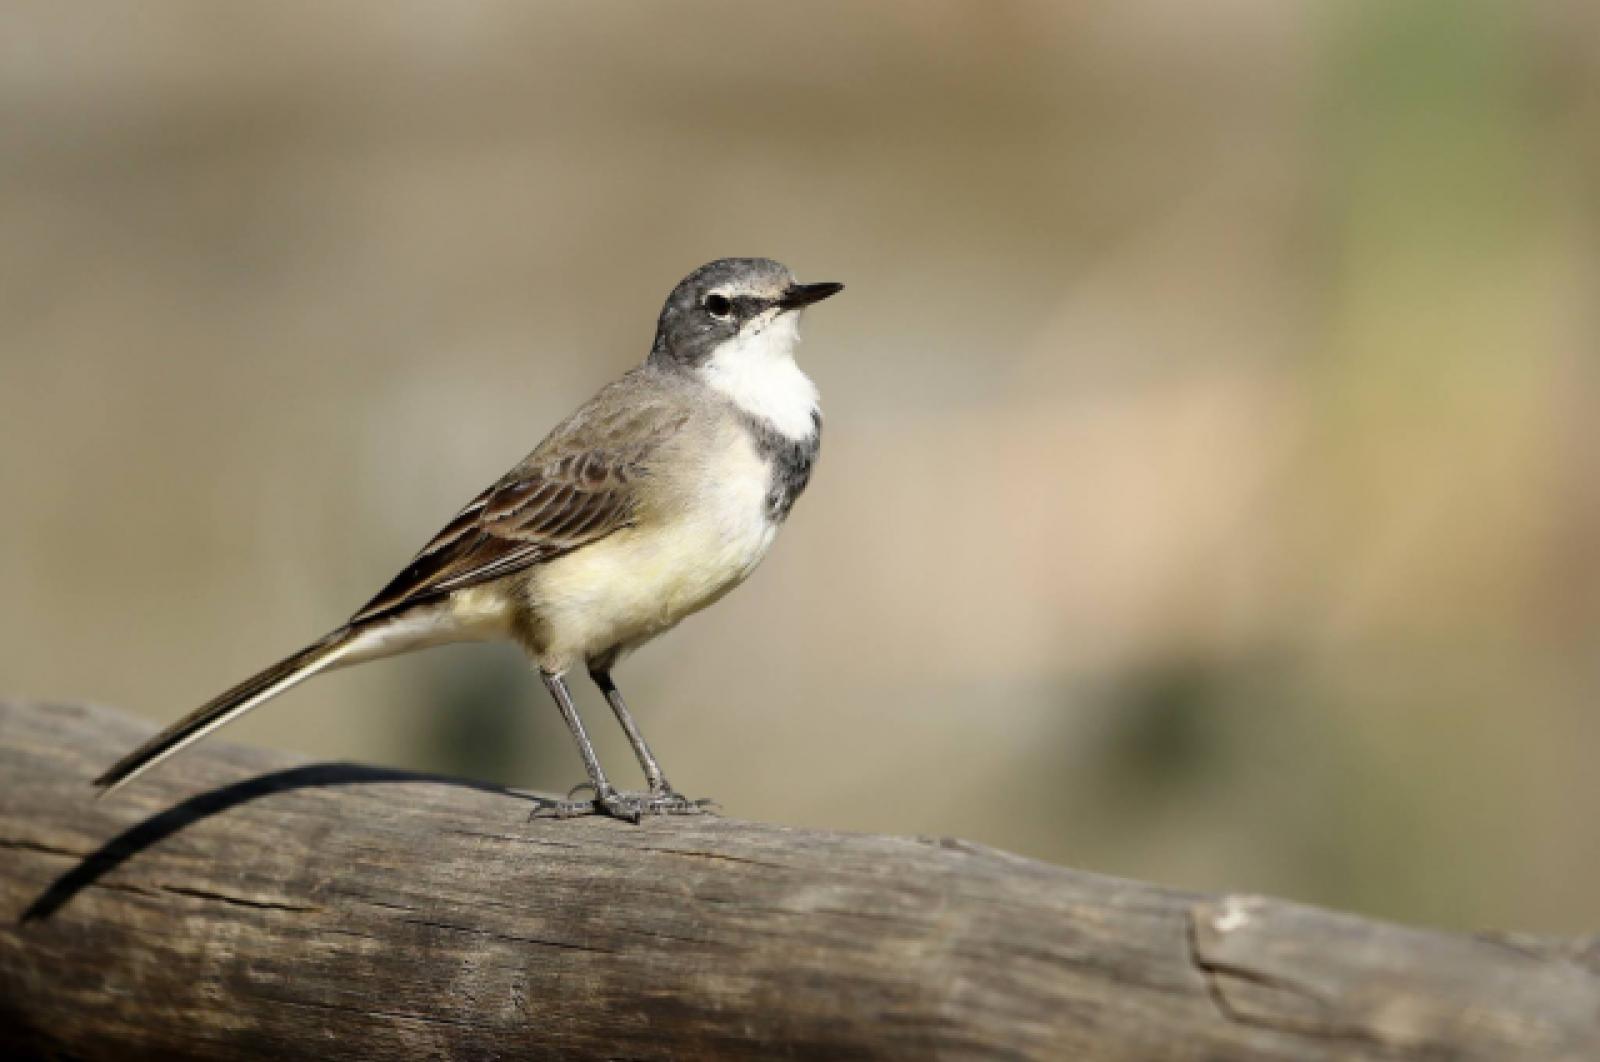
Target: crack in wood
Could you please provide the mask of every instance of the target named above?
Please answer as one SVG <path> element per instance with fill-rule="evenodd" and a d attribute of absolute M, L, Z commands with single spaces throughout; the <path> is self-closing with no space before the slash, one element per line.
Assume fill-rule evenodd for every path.
<path fill-rule="evenodd" d="M 634 851 L 705 860 L 712 860 L 783 871 L 790 869 L 783 864 L 749 857 L 691 849 L 681 849 L 640 846 L 634 846 Z"/>
<path fill-rule="evenodd" d="M 401 920 L 408 924 L 485 937 L 511 943 L 521 943 L 560 949 L 611 955 L 620 954 L 616 950 L 583 943 L 512 934 L 490 929 L 419 918 L 407 918 Z"/>
<path fill-rule="evenodd" d="M 8 838 L 0 838 L 0 848 L 8 848 L 21 851 L 30 851 L 77 860 L 82 860 L 86 857 L 86 853 L 37 841 Z"/>
<path fill-rule="evenodd" d="M 163 884 L 158 887 L 164 892 L 198 899 L 215 901 L 234 906 L 258 910 L 306 913 L 321 911 L 320 907 L 283 901 L 265 900 L 220 892 L 214 890 L 196 887 Z"/>
<path fill-rule="evenodd" d="M 1336 1010 L 1331 1003 L 1306 986 L 1277 974 L 1236 961 L 1225 961 L 1208 954 L 1204 942 L 1206 931 L 1231 932 L 1241 930 L 1246 924 L 1236 897 L 1227 897 L 1221 905 L 1209 903 L 1191 906 L 1185 922 L 1186 950 L 1191 964 L 1203 978 L 1208 997 L 1221 1015 L 1231 1022 L 1322 1038 L 1368 1038 L 1365 1030 L 1358 1027 L 1342 1027 L 1327 1019 L 1326 1014 Z M 1321 1012 L 1316 1017 L 1297 1015 L 1286 1009 L 1266 1009 L 1262 998 L 1256 999 L 1254 1008 L 1246 1008 L 1231 998 L 1229 979 L 1267 990 L 1266 997 L 1281 994 Z M 1219 906 L 1224 909 L 1220 915 L 1213 910 Z"/>

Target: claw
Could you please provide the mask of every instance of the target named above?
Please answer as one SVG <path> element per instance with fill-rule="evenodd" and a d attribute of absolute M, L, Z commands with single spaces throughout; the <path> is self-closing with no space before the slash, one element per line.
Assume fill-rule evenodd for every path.
<path fill-rule="evenodd" d="M 568 799 L 559 801 L 545 800 L 530 817 L 568 818 L 592 815 L 604 815 L 637 824 L 646 816 L 716 814 L 720 808 L 713 799 L 692 800 L 668 788 L 643 793 L 625 792 L 609 789 L 599 793 L 591 783 L 584 782 L 575 786 L 567 793 Z M 573 799 L 574 794 L 586 790 L 598 793 L 592 800 Z"/>
<path fill-rule="evenodd" d="M 627 821 L 636 825 L 641 822 L 645 811 L 644 801 L 632 794 L 614 793 L 609 798 L 598 802 L 605 812 L 613 817 Z"/>
<path fill-rule="evenodd" d="M 661 814 L 686 815 L 709 814 L 716 815 L 720 810 L 720 805 L 714 800 L 709 798 L 695 799 L 688 798 L 674 792 L 669 792 L 664 794 L 654 795 L 652 801 L 652 810 Z"/>
<path fill-rule="evenodd" d="M 682 795 L 668 787 L 662 787 L 636 797 L 641 812 L 648 814 L 679 815 L 691 815 L 709 813 L 711 808 L 716 807 L 715 801 L 709 799 L 693 800 Z"/>
<path fill-rule="evenodd" d="M 542 799 L 539 804 L 529 816 L 530 820 L 540 818 L 567 818 L 606 813 L 599 795 L 590 800 L 573 799 L 574 795 L 585 790 L 599 794 L 597 788 L 593 783 L 585 781 L 573 786 L 567 792 L 565 800 Z"/>

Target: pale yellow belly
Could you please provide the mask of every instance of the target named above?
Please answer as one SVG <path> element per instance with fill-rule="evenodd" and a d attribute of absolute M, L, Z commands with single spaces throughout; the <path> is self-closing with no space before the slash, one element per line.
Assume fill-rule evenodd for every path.
<path fill-rule="evenodd" d="M 664 631 L 688 615 L 716 601 L 749 575 L 769 549 L 778 527 L 765 514 L 766 475 L 765 467 L 718 480 L 676 519 L 662 525 L 624 530 L 537 569 L 531 576 L 530 592 L 542 644 L 531 647 L 542 669 L 560 672 L 579 666 L 589 657 L 614 648 L 631 649 Z"/>

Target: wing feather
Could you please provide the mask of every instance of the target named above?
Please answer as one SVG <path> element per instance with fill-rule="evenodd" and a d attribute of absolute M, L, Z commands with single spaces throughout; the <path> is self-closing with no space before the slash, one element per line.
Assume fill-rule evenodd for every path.
<path fill-rule="evenodd" d="M 469 502 L 388 585 L 352 617 L 352 624 L 395 613 L 463 588 L 488 582 L 574 551 L 632 524 L 637 512 L 637 480 L 649 474 L 649 457 L 688 421 L 688 413 L 658 404 L 644 403 L 631 409 L 606 409 L 604 391 L 591 406 L 574 415 L 511 472 Z"/>

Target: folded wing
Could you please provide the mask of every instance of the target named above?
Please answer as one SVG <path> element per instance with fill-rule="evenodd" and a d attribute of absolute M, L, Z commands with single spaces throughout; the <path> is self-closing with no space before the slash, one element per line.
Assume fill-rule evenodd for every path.
<path fill-rule="evenodd" d="M 638 481 L 648 474 L 648 457 L 684 423 L 685 417 L 646 407 L 599 420 L 578 417 L 561 427 L 521 464 L 463 508 L 391 582 L 350 619 L 353 625 L 392 614 L 470 586 L 486 583 L 574 551 L 631 524 L 636 514 Z"/>

